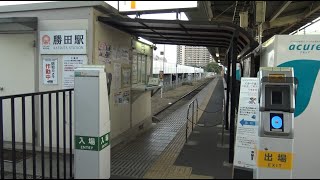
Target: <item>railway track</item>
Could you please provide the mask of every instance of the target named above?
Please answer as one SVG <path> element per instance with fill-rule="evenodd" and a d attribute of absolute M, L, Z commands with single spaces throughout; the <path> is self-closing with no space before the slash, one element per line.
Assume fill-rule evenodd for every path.
<path fill-rule="evenodd" d="M 214 80 L 214 78 L 210 78 L 202 84 L 184 95 L 178 99 L 162 109 L 158 112 L 153 115 L 152 121 L 155 123 L 159 122 L 168 115 L 172 113 L 182 106 L 188 102 L 195 96 L 212 81 Z"/>

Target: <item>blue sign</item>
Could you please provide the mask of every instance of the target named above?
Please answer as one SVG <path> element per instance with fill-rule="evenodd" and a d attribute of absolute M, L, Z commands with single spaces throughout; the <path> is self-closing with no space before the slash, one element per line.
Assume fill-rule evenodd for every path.
<path fill-rule="evenodd" d="M 282 128 L 283 122 L 282 118 L 278 116 L 274 116 L 273 118 L 272 116 L 271 123 L 271 124 L 274 129 L 278 129 Z"/>
<path fill-rule="evenodd" d="M 243 127 L 243 125 L 248 125 L 255 126 L 256 124 L 256 122 L 254 121 L 250 121 L 242 119 L 240 122 L 240 123 Z"/>

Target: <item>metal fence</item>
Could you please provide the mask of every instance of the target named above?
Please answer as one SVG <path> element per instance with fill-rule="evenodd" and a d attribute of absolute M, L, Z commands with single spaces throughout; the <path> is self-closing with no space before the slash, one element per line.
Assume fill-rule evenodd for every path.
<path fill-rule="evenodd" d="M 73 130 L 72 124 L 73 118 L 73 89 L 67 89 L 63 90 L 51 91 L 5 96 L 0 97 L 0 151 L 1 179 L 8 178 L 7 175 L 12 173 L 11 178 L 16 179 L 18 168 L 24 179 L 30 176 L 37 178 L 55 177 L 59 179 L 60 177 L 67 178 L 73 178 L 72 156 L 73 138 L 72 134 Z M 19 165 L 17 170 L 17 164 L 19 160 Z M 69 156 L 67 160 L 67 153 Z M 41 165 L 41 172 L 39 168 Z M 67 130 L 67 125 L 69 126 Z"/>
<path fill-rule="evenodd" d="M 165 92 L 179 87 L 182 86 L 183 83 L 186 82 L 190 82 L 194 81 L 194 79 L 190 81 L 186 78 L 182 78 L 184 79 L 179 79 L 177 84 L 176 81 L 172 81 L 171 83 L 166 81 L 164 83 L 164 89 L 163 89 Z"/>
<path fill-rule="evenodd" d="M 188 141 L 188 134 L 189 124 L 191 123 L 191 132 L 193 132 L 194 126 L 194 124 L 195 126 L 198 120 L 198 114 L 199 104 L 197 98 L 193 100 L 188 106 L 187 115 L 186 130 L 186 134 L 185 139 L 186 137 L 186 144 Z M 191 121 L 190 121 L 189 117 L 190 111 L 191 108 Z M 195 105 L 195 101 L 196 103 L 196 108 Z M 196 116 L 196 117 L 193 116 L 197 115 Z"/>

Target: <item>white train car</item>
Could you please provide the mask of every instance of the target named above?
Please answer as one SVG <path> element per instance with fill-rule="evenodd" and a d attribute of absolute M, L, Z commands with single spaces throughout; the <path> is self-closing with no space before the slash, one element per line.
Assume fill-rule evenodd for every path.
<path fill-rule="evenodd" d="M 293 178 L 316 178 L 320 177 L 320 173 L 319 169 L 320 165 L 320 157 L 318 153 L 320 152 L 320 144 L 318 138 L 320 135 L 320 110 L 319 106 L 320 98 L 320 78 L 319 74 L 320 64 L 320 35 L 276 35 L 269 39 L 269 40 L 262 44 L 260 58 L 260 67 L 293 67 L 295 76 L 299 82 L 297 91 L 296 100 L 294 136 L 294 153 Z"/>

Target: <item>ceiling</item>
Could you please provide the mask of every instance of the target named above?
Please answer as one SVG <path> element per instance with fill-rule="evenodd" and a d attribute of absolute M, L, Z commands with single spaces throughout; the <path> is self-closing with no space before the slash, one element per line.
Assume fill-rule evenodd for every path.
<path fill-rule="evenodd" d="M 262 26 L 263 29 L 262 42 L 266 41 L 274 35 L 279 34 L 288 34 L 294 31 L 317 18 L 320 16 L 320 1 L 266 1 L 265 17 L 265 21 Z M 256 15 L 256 1 L 200 1 L 198 11 L 185 12 L 190 21 L 195 21 L 204 20 L 214 22 L 231 22 L 237 25 L 240 25 L 240 19 L 239 12 L 248 11 L 248 26 L 246 29 L 249 34 L 254 38 L 256 37 L 257 33 L 258 24 L 255 23 Z M 208 49 L 214 57 L 217 51 L 218 52 L 222 60 L 225 56 L 226 49 L 218 47 L 214 48 L 209 46 Z"/>
<path fill-rule="evenodd" d="M 247 31 L 232 23 L 228 22 L 191 21 L 169 20 L 142 19 L 138 18 L 133 19 L 120 17 L 111 16 L 107 17 L 101 16 L 97 18 L 99 21 L 133 35 L 137 37 L 141 37 L 150 41 L 155 44 L 171 44 L 176 45 L 199 46 L 204 46 L 210 48 L 219 48 L 225 50 L 229 48 L 233 38 L 237 44 L 237 54 L 243 54 L 248 52 L 258 45 Z"/>

